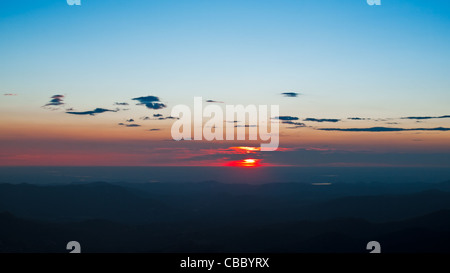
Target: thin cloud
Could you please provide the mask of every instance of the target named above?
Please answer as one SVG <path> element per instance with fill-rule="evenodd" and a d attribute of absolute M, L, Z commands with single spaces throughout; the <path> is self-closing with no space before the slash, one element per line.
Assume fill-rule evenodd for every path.
<path fill-rule="evenodd" d="M 119 106 L 128 106 L 129 104 L 125 102 L 115 102 L 114 105 Z"/>
<path fill-rule="evenodd" d="M 6 96 L 17 96 L 17 94 L 9 93 L 7 93 L 2 95 Z"/>
<path fill-rule="evenodd" d="M 148 131 L 159 131 L 162 129 L 155 128 L 151 128 L 153 129 L 149 129 Z"/>
<path fill-rule="evenodd" d="M 257 127 L 257 125 L 236 125 L 233 127 L 247 127 L 245 128 L 253 127 Z"/>
<path fill-rule="evenodd" d="M 405 119 L 422 120 L 435 119 L 439 119 L 450 118 L 450 115 L 445 115 L 441 116 L 417 116 L 403 117 L 400 119 Z"/>
<path fill-rule="evenodd" d="M 120 123 L 117 125 L 128 127 L 141 127 L 141 125 L 137 124 L 128 124 Z"/>
<path fill-rule="evenodd" d="M 150 109 L 157 110 L 162 109 L 168 107 L 163 103 L 162 103 L 158 97 L 154 96 L 147 96 L 143 97 L 134 98 L 131 100 L 135 100 L 139 102 L 137 105 L 144 105 L 148 108 Z"/>
<path fill-rule="evenodd" d="M 180 119 L 175 117 L 169 116 L 165 117 L 161 114 L 153 114 L 153 115 L 154 118 L 147 117 L 149 116 L 140 117 L 141 120 L 161 120 L 176 119 Z"/>
<path fill-rule="evenodd" d="M 354 117 L 350 117 L 346 119 L 351 120 L 372 120 L 370 118 L 366 118 Z"/>
<path fill-rule="evenodd" d="M 222 101 L 210 100 L 206 100 L 207 103 L 225 103 Z"/>
<path fill-rule="evenodd" d="M 292 125 L 294 126 L 288 127 L 286 128 L 293 129 L 299 128 L 306 127 L 306 124 L 302 123 L 302 122 L 286 121 L 282 121 L 283 124 L 287 124 Z"/>
<path fill-rule="evenodd" d="M 338 122 L 341 120 L 339 119 L 321 119 L 311 118 L 307 118 L 302 121 L 318 122 L 334 122 L 332 123 Z"/>
<path fill-rule="evenodd" d="M 125 121 L 127 122 L 134 122 L 134 119 L 129 119 L 127 120 Z"/>
<path fill-rule="evenodd" d="M 54 95 L 53 97 L 52 95 L 50 102 L 44 105 L 44 107 L 53 106 L 59 106 L 64 105 L 64 103 L 63 101 L 65 97 L 64 95 Z"/>
<path fill-rule="evenodd" d="M 66 112 L 67 114 L 80 115 L 89 115 L 94 116 L 94 115 L 106 112 L 117 112 L 117 110 L 112 110 L 101 108 L 97 108 L 91 111 L 76 112 L 70 111 Z"/>
<path fill-rule="evenodd" d="M 292 92 L 285 92 L 280 94 L 283 95 L 285 97 L 297 97 L 301 94 L 300 93 Z"/>
<path fill-rule="evenodd" d="M 178 119 L 180 118 L 169 116 L 165 117 L 160 117 L 156 120 L 163 120 L 174 119 Z"/>
<path fill-rule="evenodd" d="M 450 128 L 441 127 L 433 128 L 402 128 L 382 127 L 373 127 L 369 128 L 320 128 L 316 130 L 330 131 L 334 131 L 355 132 L 390 132 L 409 131 L 449 131 L 450 129 Z"/>
<path fill-rule="evenodd" d="M 276 119 L 281 120 L 282 124 L 286 124 L 295 125 L 287 128 L 298 128 L 307 126 L 303 123 L 301 122 L 297 122 L 295 121 L 300 119 L 298 117 L 290 116 L 279 116 L 273 119 Z"/>

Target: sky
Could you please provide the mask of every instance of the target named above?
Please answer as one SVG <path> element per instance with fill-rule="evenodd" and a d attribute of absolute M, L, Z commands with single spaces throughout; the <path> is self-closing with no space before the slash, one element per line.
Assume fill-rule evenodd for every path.
<path fill-rule="evenodd" d="M 234 166 L 247 167 L 270 166 L 423 166 L 450 167 L 450 77 L 450 5 L 449 1 L 383 0 L 380 6 L 370 6 L 363 0 L 336 1 L 332 0 L 189 0 L 110 0 L 81 0 L 81 6 L 69 6 L 65 0 L 2 0 L 0 7 L 0 166 Z M 169 118 L 173 107 L 180 104 L 193 106 L 194 97 L 203 97 L 203 105 L 280 105 L 280 148 L 274 152 L 264 152 L 244 147 L 259 147 L 260 141 L 174 141 L 171 136 L 171 126 L 176 120 Z"/>

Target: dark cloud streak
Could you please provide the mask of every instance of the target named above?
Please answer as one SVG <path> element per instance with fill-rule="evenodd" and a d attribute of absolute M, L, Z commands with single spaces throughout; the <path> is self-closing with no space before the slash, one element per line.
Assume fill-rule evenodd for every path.
<path fill-rule="evenodd" d="M 141 127 L 141 125 L 137 124 L 128 124 L 120 123 L 117 125 L 128 127 Z"/>
<path fill-rule="evenodd" d="M 148 108 L 150 109 L 157 110 L 162 109 L 168 107 L 163 103 L 162 103 L 158 97 L 154 96 L 147 96 L 143 97 L 134 98 L 131 100 L 135 100 L 139 102 L 137 105 L 144 105 Z"/>
<path fill-rule="evenodd" d="M 450 115 L 445 115 L 441 116 L 417 116 L 403 117 L 400 119 L 405 119 L 422 120 L 435 119 L 439 119 L 450 118 Z"/>
<path fill-rule="evenodd" d="M 293 125 L 295 126 L 288 127 L 286 128 L 293 129 L 299 128 L 306 127 L 306 124 L 305 124 L 301 122 L 288 121 L 284 121 L 281 123 L 286 124 Z"/>
<path fill-rule="evenodd" d="M 285 97 L 297 97 L 301 94 L 294 92 L 285 92 L 280 94 L 283 95 Z"/>
<path fill-rule="evenodd" d="M 351 120 L 372 120 L 370 118 L 366 118 L 354 117 L 350 117 L 346 119 Z"/>
<path fill-rule="evenodd" d="M 341 120 L 339 119 L 321 119 L 311 118 L 307 118 L 302 121 L 318 122 L 334 122 L 332 123 L 338 122 Z"/>
<path fill-rule="evenodd" d="M 299 120 L 299 118 L 298 117 L 288 116 L 279 116 L 274 119 L 276 119 L 284 121 L 288 121 Z"/>
<path fill-rule="evenodd" d="M 54 106 L 59 106 L 64 105 L 63 99 L 64 101 L 64 95 L 54 95 L 53 97 L 52 95 L 50 102 L 44 105 L 43 107 Z"/>
<path fill-rule="evenodd" d="M 77 112 L 66 112 L 67 114 L 80 115 L 89 115 L 94 116 L 94 115 L 106 112 L 117 112 L 117 110 L 112 110 L 101 108 L 96 108 L 96 109 L 91 111 Z"/>

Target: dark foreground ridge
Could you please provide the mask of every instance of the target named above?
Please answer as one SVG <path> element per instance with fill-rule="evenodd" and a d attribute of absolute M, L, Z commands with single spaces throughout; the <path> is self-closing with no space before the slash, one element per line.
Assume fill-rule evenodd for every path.
<path fill-rule="evenodd" d="M 48 186 L 0 184 L 0 239 L 0 252 L 68 252 L 65 248 L 68 241 L 78 241 L 83 247 L 83 252 L 119 252 L 184 253 L 201 252 L 206 253 L 231 252 L 238 253 L 261 252 L 280 253 L 367 252 L 366 247 L 368 241 L 378 241 L 382 246 L 382 252 L 449 252 L 450 234 L 450 193 L 448 183 L 429 184 L 425 186 L 403 185 L 404 189 L 386 189 L 386 185 L 342 185 L 336 188 L 301 184 L 272 184 L 256 186 L 223 184 L 212 182 L 189 184 L 113 184 L 99 183 Z M 387 190 L 396 194 L 386 194 Z M 368 191 L 376 194 L 367 195 Z"/>

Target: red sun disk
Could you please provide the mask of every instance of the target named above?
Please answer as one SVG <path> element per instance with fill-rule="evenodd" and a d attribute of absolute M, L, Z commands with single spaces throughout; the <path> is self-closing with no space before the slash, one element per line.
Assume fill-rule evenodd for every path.
<path fill-rule="evenodd" d="M 261 159 L 256 159 L 248 158 L 250 159 L 246 159 L 234 161 L 229 162 L 224 166 L 241 167 L 258 167 L 262 165 L 260 163 Z"/>

